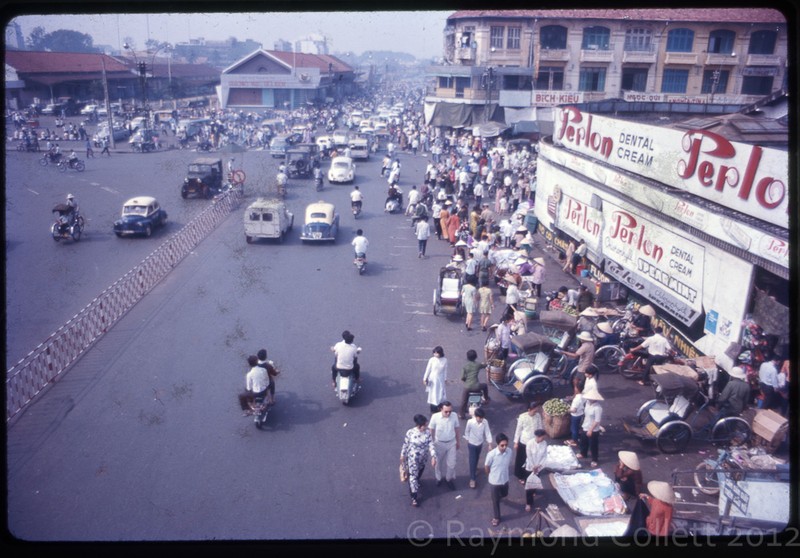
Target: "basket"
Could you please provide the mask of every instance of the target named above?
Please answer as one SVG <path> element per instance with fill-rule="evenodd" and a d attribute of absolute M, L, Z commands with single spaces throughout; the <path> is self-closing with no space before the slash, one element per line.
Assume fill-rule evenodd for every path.
<path fill-rule="evenodd" d="M 503 383 L 505 379 L 505 370 L 504 366 L 499 366 L 489 365 L 488 368 L 489 376 L 491 380 L 497 383 Z"/>
<path fill-rule="evenodd" d="M 554 439 L 566 437 L 570 432 L 570 428 L 571 416 L 568 414 L 556 416 L 553 416 L 543 411 L 542 413 L 544 428 L 550 438 Z"/>

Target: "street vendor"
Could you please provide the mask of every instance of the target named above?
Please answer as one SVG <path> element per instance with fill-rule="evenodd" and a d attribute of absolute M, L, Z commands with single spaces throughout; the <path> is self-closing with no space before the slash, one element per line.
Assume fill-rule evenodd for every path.
<path fill-rule="evenodd" d="M 595 348 L 594 337 L 587 331 L 582 331 L 578 334 L 577 338 L 581 343 L 579 348 L 574 353 L 566 350 L 562 350 L 563 354 L 568 357 L 574 359 L 578 359 L 577 366 L 577 373 L 574 380 L 578 382 L 580 376 L 584 375 L 587 369 L 593 364 Z"/>
<path fill-rule="evenodd" d="M 671 524 L 673 513 L 673 507 L 675 500 L 674 492 L 669 483 L 662 481 L 650 481 L 647 486 L 650 495 L 644 494 L 640 497 L 648 504 L 650 509 L 646 521 L 646 527 L 648 532 L 653 535 L 660 536 L 667 536 L 671 529 Z"/>
<path fill-rule="evenodd" d="M 619 484 L 620 492 L 625 500 L 636 497 L 642 493 L 643 478 L 638 457 L 635 452 L 627 451 L 618 451 L 619 461 L 614 472 L 614 480 Z"/>

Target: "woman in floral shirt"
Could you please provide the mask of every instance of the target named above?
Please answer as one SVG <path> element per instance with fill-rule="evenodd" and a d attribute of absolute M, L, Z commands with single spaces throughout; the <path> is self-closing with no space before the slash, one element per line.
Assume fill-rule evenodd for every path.
<path fill-rule="evenodd" d="M 407 431 L 401 452 L 400 461 L 406 468 L 408 472 L 408 480 L 412 506 L 418 506 L 419 480 L 429 457 L 430 457 L 432 466 L 436 466 L 436 454 L 432 436 L 428 426 L 428 418 L 418 413 L 414 418 L 415 426 Z"/>

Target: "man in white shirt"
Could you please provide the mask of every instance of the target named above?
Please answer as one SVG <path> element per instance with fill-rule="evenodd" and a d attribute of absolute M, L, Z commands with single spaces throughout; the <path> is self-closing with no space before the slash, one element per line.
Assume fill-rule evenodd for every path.
<path fill-rule="evenodd" d="M 464 438 L 467 442 L 468 446 L 470 481 L 469 484 L 470 488 L 476 488 L 477 466 L 484 441 L 487 445 L 487 449 L 491 451 L 492 441 L 492 436 L 488 421 L 485 418 L 485 411 L 481 408 L 477 408 L 474 412 L 474 416 L 468 420 L 465 429 Z"/>
<path fill-rule="evenodd" d="M 357 229 L 356 236 L 351 243 L 354 248 L 355 256 L 356 258 L 359 257 L 359 253 L 366 260 L 366 252 L 369 245 L 369 242 L 365 236 L 363 236 L 363 229 Z"/>
<path fill-rule="evenodd" d="M 247 391 L 251 392 L 256 400 L 263 399 L 266 395 L 270 383 L 268 373 L 266 368 L 259 365 L 259 358 L 255 355 L 248 356 L 248 364 L 251 368 L 246 375 L 246 387 Z"/>
<path fill-rule="evenodd" d="M 509 473 L 509 469 L 512 459 L 512 453 L 508 448 L 508 439 L 505 434 L 501 433 L 496 436 L 497 447 L 488 453 L 485 460 L 485 470 L 488 475 L 488 481 L 491 488 L 491 496 L 493 507 L 493 514 L 492 525 L 497 526 L 500 522 L 501 518 L 499 504 L 501 499 L 508 495 Z"/>
<path fill-rule="evenodd" d="M 415 225 L 415 234 L 418 241 L 419 253 L 417 258 L 426 258 L 426 251 L 427 241 L 430 236 L 430 227 L 427 216 L 423 216 Z"/>
<path fill-rule="evenodd" d="M 342 376 L 348 376 L 352 374 L 356 382 L 360 382 L 360 366 L 357 360 L 357 356 L 360 350 L 357 346 L 353 344 L 354 336 L 349 330 L 345 330 L 342 334 L 342 340 L 335 344 L 331 349 L 334 353 L 336 358 L 334 365 L 332 367 L 332 382 L 335 388 L 337 374 L 341 373 Z"/>
<path fill-rule="evenodd" d="M 351 206 L 361 208 L 363 203 L 363 195 L 360 190 L 358 186 L 355 186 L 353 191 L 350 194 L 351 202 Z"/>
<path fill-rule="evenodd" d="M 758 374 L 759 378 L 759 387 L 764 397 L 760 404 L 760 408 L 773 409 L 777 407 L 777 403 L 779 403 L 777 391 L 779 387 L 778 372 L 780 364 L 782 360 L 777 353 L 772 353 L 772 355 L 760 365 Z"/>
<path fill-rule="evenodd" d="M 632 353 L 646 348 L 648 355 L 642 379 L 638 383 L 643 386 L 649 383 L 649 376 L 653 365 L 665 362 L 672 349 L 668 340 L 662 335 L 663 329 L 657 326 L 654 330 L 654 335 L 647 338 L 639 345 L 631 349 Z"/>
<path fill-rule="evenodd" d="M 433 414 L 428 425 L 433 437 L 437 458 L 437 463 L 434 470 L 437 486 L 441 485 L 443 479 L 451 490 L 455 490 L 454 482 L 457 451 L 460 447 L 459 440 L 459 420 L 457 415 L 452 412 L 452 403 L 446 400 L 441 403 L 440 412 Z"/>
<path fill-rule="evenodd" d="M 414 184 L 408 194 L 408 204 L 405 212 L 406 216 L 411 215 L 414 211 L 421 198 L 421 195 L 415 184 Z"/>

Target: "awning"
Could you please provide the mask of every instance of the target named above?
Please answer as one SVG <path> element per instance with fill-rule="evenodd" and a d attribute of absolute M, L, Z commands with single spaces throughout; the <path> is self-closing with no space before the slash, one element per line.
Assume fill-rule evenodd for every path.
<path fill-rule="evenodd" d="M 539 133 L 540 131 L 538 122 L 534 121 L 518 121 L 513 126 L 512 135 L 525 134 L 532 134 Z"/>
<path fill-rule="evenodd" d="M 504 124 L 495 122 L 486 122 L 473 126 L 472 135 L 476 137 L 489 138 L 498 136 L 511 127 Z"/>
<path fill-rule="evenodd" d="M 455 127 L 473 127 L 485 123 L 493 123 L 505 126 L 503 108 L 496 104 L 487 104 L 473 105 L 461 103 L 451 103 L 439 102 L 433 104 L 429 111 L 426 105 L 426 124 L 434 126 Z"/>

